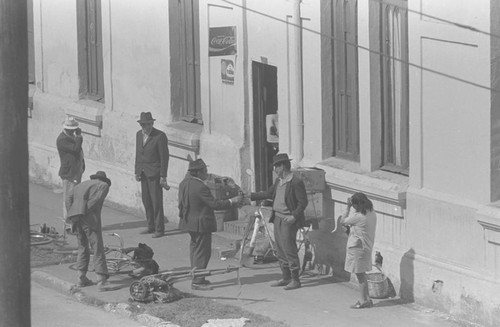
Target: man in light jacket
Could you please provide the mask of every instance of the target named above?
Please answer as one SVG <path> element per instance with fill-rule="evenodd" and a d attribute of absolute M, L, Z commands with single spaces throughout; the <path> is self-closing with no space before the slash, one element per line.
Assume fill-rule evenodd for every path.
<path fill-rule="evenodd" d="M 108 280 L 109 276 L 104 251 L 102 232 L 101 213 L 104 201 L 108 193 L 111 182 L 103 171 L 99 171 L 95 174 L 90 176 L 90 180 L 81 183 L 77 185 L 70 192 L 66 204 L 68 215 L 66 222 L 72 224 L 72 231 L 76 232 L 78 241 L 78 253 L 76 265 L 75 265 L 79 272 L 79 276 L 78 287 L 84 287 L 93 285 L 93 282 L 86 277 L 90 261 L 90 250 L 92 247 L 94 258 L 93 262 L 94 270 L 97 276 L 99 290 L 104 291 L 117 289 L 110 286 Z"/>

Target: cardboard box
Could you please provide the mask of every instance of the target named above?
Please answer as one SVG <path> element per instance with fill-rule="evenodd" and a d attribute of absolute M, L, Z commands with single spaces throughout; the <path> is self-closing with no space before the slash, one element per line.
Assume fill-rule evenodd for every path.
<path fill-rule="evenodd" d="M 297 176 L 302 179 L 305 185 L 307 193 L 311 193 L 322 192 L 324 191 L 326 185 L 325 180 L 325 171 L 317 168 L 310 168 L 300 167 L 302 168 L 293 169 L 292 172 Z"/>

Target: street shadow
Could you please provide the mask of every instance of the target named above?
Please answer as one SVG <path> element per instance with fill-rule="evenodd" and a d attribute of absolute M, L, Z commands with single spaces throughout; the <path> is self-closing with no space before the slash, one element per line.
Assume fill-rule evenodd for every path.
<path fill-rule="evenodd" d="M 239 280 L 242 286 L 243 285 L 248 285 L 266 283 L 277 280 L 281 277 L 281 273 L 277 273 L 261 274 L 255 274 L 252 276 L 244 277 L 240 277 Z M 238 278 L 232 278 L 227 280 L 223 283 L 232 284 L 238 284 Z"/>
<path fill-rule="evenodd" d="M 113 231 L 124 230 L 142 228 L 146 228 L 146 222 L 144 221 L 132 221 L 134 222 L 129 222 L 117 223 L 108 225 L 104 225 L 102 228 L 103 231 Z M 176 229 L 165 230 L 163 237 L 164 236 L 170 236 L 183 234 L 187 233 L 187 232 L 174 228 Z"/>
<path fill-rule="evenodd" d="M 108 225 L 104 225 L 102 228 L 103 231 L 116 230 L 123 230 L 141 228 L 141 227 L 145 228 L 147 222 L 143 221 L 132 221 L 134 222 L 129 222 L 117 223 Z"/>
<path fill-rule="evenodd" d="M 177 229 L 173 229 L 171 230 L 165 230 L 164 235 L 165 236 L 172 236 L 177 235 L 186 234 L 189 232 Z"/>
<path fill-rule="evenodd" d="M 406 304 L 411 303 L 411 302 L 401 298 L 394 298 L 396 299 L 391 299 L 381 300 L 375 303 L 374 306 L 375 307 L 386 307 L 402 305 Z"/>
<path fill-rule="evenodd" d="M 128 289 L 133 282 L 139 280 L 138 278 L 134 278 L 129 276 L 126 274 L 117 273 L 119 274 L 111 274 L 109 279 L 108 280 L 111 286 L 120 286 L 120 289 L 124 288 Z"/>
<path fill-rule="evenodd" d="M 336 279 L 331 276 L 324 276 L 322 277 L 315 277 L 314 279 L 308 278 L 300 278 L 302 288 L 315 287 L 323 285 L 330 284 L 339 283 L 340 281 Z"/>
<path fill-rule="evenodd" d="M 258 264 L 242 265 L 242 267 L 246 269 L 258 271 L 260 270 L 271 269 L 276 268 L 274 269 L 279 269 L 279 263 L 275 262 L 277 263 Z M 240 264 L 238 259 L 234 260 L 235 264 L 236 265 Z"/>
<path fill-rule="evenodd" d="M 275 301 L 273 301 L 265 298 L 257 299 L 250 298 L 234 297 L 223 297 L 220 296 L 216 297 L 205 297 L 207 298 L 215 300 L 222 300 L 241 301 L 246 301 L 250 302 L 247 304 L 252 304 L 256 303 L 265 302 L 270 303 Z"/>
<path fill-rule="evenodd" d="M 414 268 L 415 252 L 412 248 L 406 252 L 401 259 L 400 266 L 400 278 L 401 284 L 399 292 L 400 298 L 409 303 L 414 302 Z"/>

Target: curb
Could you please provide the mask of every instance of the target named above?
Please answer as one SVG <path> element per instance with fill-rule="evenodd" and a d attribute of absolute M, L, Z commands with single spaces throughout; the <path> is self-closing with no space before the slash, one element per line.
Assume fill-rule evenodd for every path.
<path fill-rule="evenodd" d="M 130 303 L 117 303 L 107 302 L 86 294 L 73 284 L 41 271 L 33 271 L 31 274 L 31 281 L 52 289 L 64 294 L 72 296 L 78 301 L 85 304 L 100 307 L 105 311 L 121 315 L 122 316 L 136 321 L 150 327 L 180 327 L 179 325 L 173 324 L 160 318 L 147 314 L 140 314 L 136 315 L 131 309 Z"/>

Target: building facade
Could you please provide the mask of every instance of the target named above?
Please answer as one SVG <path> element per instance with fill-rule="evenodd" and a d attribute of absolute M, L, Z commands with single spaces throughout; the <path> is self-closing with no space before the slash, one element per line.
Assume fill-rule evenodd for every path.
<path fill-rule="evenodd" d="M 315 167 L 325 171 L 326 186 L 322 194 L 310 198 L 318 207 L 319 227 L 310 233 L 316 253 L 315 264 L 333 274 L 342 274 L 346 237 L 341 231 L 331 234 L 334 219 L 344 208 L 347 197 L 361 190 L 373 200 L 378 216 L 375 249 L 384 255 L 383 267 L 401 297 L 486 325 L 500 325 L 500 180 L 498 152 L 500 145 L 500 64 L 500 6 L 495 0 L 464 1 L 396 0 L 199 0 L 165 1 L 33 0 L 33 31 L 34 83 L 31 87 L 33 106 L 29 110 L 30 176 L 35 181 L 59 186 L 59 162 L 55 141 L 67 114 L 79 120 L 83 130 L 87 175 L 104 169 L 114 184 L 108 198 L 112 203 L 141 213 L 140 186 L 134 179 L 135 134 L 139 112 L 150 111 L 156 119 L 155 126 L 168 134 L 171 157 L 168 178 L 173 190 L 164 193 L 167 219 L 177 221 L 177 186 L 185 174 L 189 158 L 203 157 L 212 173 L 231 177 L 246 190 L 263 190 L 272 180 L 270 161 L 277 151 L 290 153 L 294 167 Z"/>

